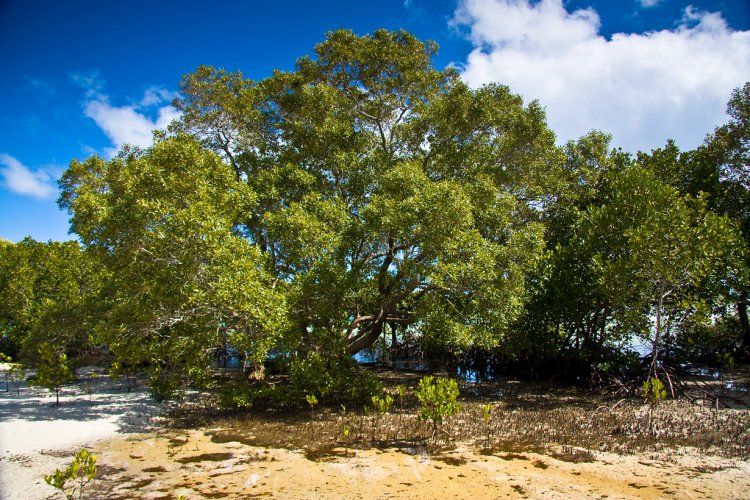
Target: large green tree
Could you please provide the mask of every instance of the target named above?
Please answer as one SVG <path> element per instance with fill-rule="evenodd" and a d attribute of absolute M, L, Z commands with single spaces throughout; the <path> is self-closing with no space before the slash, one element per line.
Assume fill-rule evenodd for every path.
<path fill-rule="evenodd" d="M 193 134 L 206 147 L 222 155 L 234 167 L 234 174 L 258 196 L 243 214 L 248 238 L 265 258 L 268 271 L 287 295 L 292 345 L 310 349 L 326 348 L 354 353 L 373 344 L 387 324 L 418 327 L 424 343 L 454 352 L 495 346 L 521 311 L 526 297 L 524 276 L 536 263 L 542 248 L 541 216 L 550 202 L 562 159 L 539 103 L 525 104 L 504 86 L 491 85 L 472 90 L 460 81 L 454 69 L 436 70 L 431 61 L 437 46 L 421 42 L 408 33 L 380 30 L 362 38 L 344 30 L 329 33 L 325 41 L 315 47 L 315 58 L 300 58 L 294 72 L 279 72 L 257 83 L 238 74 L 202 67 L 182 80 L 182 96 L 176 103 L 183 117 L 175 129 Z"/>
<path fill-rule="evenodd" d="M 750 243 L 750 82 L 733 91 L 727 106 L 728 122 L 716 128 L 701 146 L 692 151 L 682 152 L 671 140 L 665 147 L 653 151 L 649 154 L 639 154 L 639 163 L 650 170 L 662 180 L 678 189 L 683 195 L 700 196 L 704 198 L 709 209 L 731 219 L 740 229 L 746 245 Z M 750 352 L 750 323 L 747 311 L 750 288 L 746 277 L 739 282 L 735 281 L 735 301 L 740 330 L 739 337 L 746 351 Z"/>
<path fill-rule="evenodd" d="M 94 156 L 83 162 L 73 161 L 61 180 L 60 206 L 71 212 L 71 229 L 79 236 L 90 258 L 106 270 L 106 279 L 90 311 L 97 319 L 94 327 L 98 341 L 107 346 L 118 361 L 150 367 L 153 382 L 175 383 L 185 378 L 199 382 L 209 364 L 212 350 L 227 342 L 261 362 L 275 342 L 275 333 L 283 331 L 284 311 L 283 298 L 275 291 L 262 255 L 246 237 L 247 228 L 242 225 L 244 214 L 250 212 L 257 199 L 246 183 L 238 182 L 231 168 L 216 155 L 204 150 L 190 138 L 180 136 L 159 139 L 153 147 L 144 151 L 125 149 L 110 162 Z"/>
<path fill-rule="evenodd" d="M 615 319 L 628 330 L 640 333 L 651 342 L 651 374 L 656 375 L 661 351 L 674 325 L 695 310 L 705 295 L 695 290 L 711 290 L 713 295 L 728 297 L 733 288 L 733 279 L 742 273 L 744 249 L 738 232 L 729 219 L 708 210 L 703 199 L 682 195 L 674 188 L 658 180 L 651 171 L 634 165 L 623 172 L 615 172 L 611 177 L 601 205 L 590 207 L 583 216 L 575 233 L 574 248 L 581 248 L 583 255 L 592 255 L 587 267 L 595 278 L 594 285 L 603 296 L 607 297 Z"/>
<path fill-rule="evenodd" d="M 40 343 L 48 342 L 67 352 L 74 357 L 86 354 L 91 348 L 89 333 L 79 313 L 85 306 L 87 300 L 98 290 L 100 275 L 99 270 L 87 260 L 78 241 L 40 243 L 29 237 L 15 244 L 5 241 L 0 242 L 0 327 L 5 343 L 4 348 L 33 362 Z"/>
<path fill-rule="evenodd" d="M 718 180 L 718 189 L 710 191 L 717 211 L 730 217 L 740 225 L 746 246 L 750 246 L 750 82 L 734 90 L 727 107 L 727 113 L 730 118 L 728 123 L 719 127 L 709 136 L 701 153 L 704 165 L 708 159 L 709 165 L 717 165 L 719 170 L 713 174 Z M 747 279 L 740 286 L 737 307 L 743 346 L 750 357 L 750 323 L 747 310 L 749 305 L 750 285 Z"/>

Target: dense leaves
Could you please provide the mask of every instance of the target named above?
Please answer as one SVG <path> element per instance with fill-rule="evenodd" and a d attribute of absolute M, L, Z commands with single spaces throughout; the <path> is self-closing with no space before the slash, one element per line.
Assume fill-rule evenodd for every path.
<path fill-rule="evenodd" d="M 148 151 L 125 151 L 109 162 L 94 156 L 82 163 L 73 162 L 61 181 L 62 192 L 60 203 L 70 211 L 72 228 L 80 237 L 91 257 L 107 270 L 108 276 L 98 295 L 96 331 L 97 339 L 108 347 L 115 357 L 129 364 L 144 364 L 150 367 L 154 385 L 166 384 L 178 374 L 200 382 L 209 363 L 212 351 L 227 344 L 248 353 L 256 363 L 264 359 L 283 323 L 283 298 L 275 292 L 258 249 L 243 236 L 242 216 L 256 200 L 246 184 L 238 182 L 230 168 L 215 155 L 204 151 L 194 142 L 183 136 L 162 140 Z"/>
<path fill-rule="evenodd" d="M 610 145 L 610 136 L 596 131 L 558 148 L 539 102 L 526 103 L 505 86 L 494 84 L 472 89 L 462 83 L 454 69 L 436 70 L 431 61 L 438 48 L 407 33 L 381 30 L 362 37 L 341 29 L 331 33 L 291 70 L 255 82 L 238 73 L 203 66 L 184 77 L 176 104 L 182 116 L 145 151 L 126 147 L 111 161 L 96 157 L 73 162 L 60 181 L 60 205 L 71 213 L 71 229 L 81 243 L 0 242 L 0 319 L 8 347 L 34 353 L 45 340 L 74 355 L 94 346 L 112 355 L 116 373 L 148 368 L 154 395 L 168 398 L 183 381 L 203 383 L 217 348 L 238 351 L 259 372 L 269 356 L 285 367 L 299 391 L 323 397 L 354 397 L 351 355 L 372 346 L 390 328 L 392 348 L 408 335 L 425 352 L 454 359 L 470 355 L 532 369 L 572 370 L 576 376 L 624 361 L 633 337 L 649 341 L 651 375 L 680 348 L 695 341 L 697 332 L 721 331 L 750 345 L 750 327 L 747 322 L 748 166 L 748 84 L 735 92 L 729 104 L 730 120 L 694 151 L 681 152 L 674 143 L 634 158 Z"/>
<path fill-rule="evenodd" d="M 316 59 L 301 58 L 294 73 L 279 72 L 262 82 L 245 81 L 242 76 L 203 67 L 182 82 L 183 98 L 177 102 L 184 115 L 176 129 L 188 131 L 229 160 L 258 197 L 258 203 L 247 213 L 249 236 L 267 258 L 270 272 L 285 285 L 296 339 L 291 344 L 336 351 L 345 348 L 351 355 L 369 346 L 382 334 L 385 325 L 419 325 L 425 340 L 457 354 L 474 346 L 493 347 L 521 311 L 524 296 L 523 275 L 534 265 L 542 247 L 542 228 L 535 210 L 543 203 L 558 152 L 538 104 L 526 106 L 503 86 L 490 86 L 474 91 L 459 81 L 454 70 L 437 71 L 429 60 L 437 48 L 403 32 L 376 31 L 372 36 L 358 37 L 347 31 L 336 31 L 315 48 Z"/>

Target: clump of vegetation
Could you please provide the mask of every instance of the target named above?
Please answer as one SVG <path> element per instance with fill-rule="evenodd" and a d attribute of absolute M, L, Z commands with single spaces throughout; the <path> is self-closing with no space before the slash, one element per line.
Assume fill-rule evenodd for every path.
<path fill-rule="evenodd" d="M 240 383 L 235 381 L 233 382 L 222 385 L 219 395 L 219 405 L 224 408 L 241 408 L 248 409 L 253 406 L 253 396 L 247 383 Z"/>
<path fill-rule="evenodd" d="M 420 420 L 430 420 L 432 424 L 432 441 L 435 442 L 438 429 L 442 424 L 444 419 L 455 414 L 461 408 L 457 402 L 457 398 L 459 394 L 458 384 L 455 380 L 440 377 L 426 376 L 419 381 L 419 388 L 416 393 L 417 398 L 421 404 Z"/>
<path fill-rule="evenodd" d="M 149 378 L 149 393 L 157 402 L 161 402 L 175 399 L 180 395 L 181 383 L 180 376 L 176 373 L 172 373 L 166 370 L 153 370 Z"/>
<path fill-rule="evenodd" d="M 393 399 L 391 395 L 386 395 L 383 397 L 377 395 L 373 395 L 371 399 L 373 408 L 377 415 L 382 416 L 390 411 L 393 403 Z"/>
<path fill-rule="evenodd" d="M 662 381 L 655 377 L 651 377 L 642 384 L 641 391 L 641 395 L 650 405 L 654 406 L 667 397 L 666 389 Z"/>
<path fill-rule="evenodd" d="M 76 454 L 72 463 L 64 470 L 56 469 L 55 473 L 50 475 L 44 475 L 45 482 L 51 486 L 57 489 L 69 500 L 76 498 L 83 499 L 83 491 L 87 484 L 93 479 L 96 474 L 97 470 L 96 464 L 97 456 L 85 449 L 81 449 Z"/>
<path fill-rule="evenodd" d="M 663 382 L 656 377 L 651 377 L 643 383 L 641 390 L 641 394 L 645 401 L 649 403 L 649 410 L 648 429 L 649 435 L 652 431 L 653 417 L 653 411 L 656 405 L 658 404 L 667 397 L 667 392 Z"/>

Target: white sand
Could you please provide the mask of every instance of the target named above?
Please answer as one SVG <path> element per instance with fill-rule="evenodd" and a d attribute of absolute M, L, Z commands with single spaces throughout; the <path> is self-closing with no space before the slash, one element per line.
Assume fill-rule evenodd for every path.
<path fill-rule="evenodd" d="M 55 490 L 44 482 L 42 475 L 53 473 L 56 468 L 64 468 L 70 463 L 75 452 L 81 448 L 95 449 L 96 442 L 124 434 L 147 431 L 155 425 L 163 408 L 155 403 L 143 390 L 128 393 L 126 387 L 114 383 L 105 376 L 88 380 L 89 392 L 80 384 L 63 389 L 59 406 L 55 406 L 55 396 L 45 389 L 21 385 L 19 395 L 11 383 L 10 392 L 5 392 L 5 384 L 0 385 L 0 499 L 20 499 L 27 500 L 45 498 L 55 494 Z M 5 379 L 0 374 L 0 382 Z"/>

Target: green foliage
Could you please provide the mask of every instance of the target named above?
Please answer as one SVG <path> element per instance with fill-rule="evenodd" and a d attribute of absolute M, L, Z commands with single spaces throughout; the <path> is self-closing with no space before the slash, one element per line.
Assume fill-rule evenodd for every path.
<path fill-rule="evenodd" d="M 667 393 L 665 386 L 657 377 L 651 377 L 644 382 L 641 388 L 641 394 L 643 398 L 653 406 L 657 404 L 662 400 L 666 399 Z"/>
<path fill-rule="evenodd" d="M 60 347 L 74 357 L 82 355 L 91 350 L 91 341 L 86 324 L 87 315 L 81 314 L 85 306 L 98 289 L 101 272 L 85 253 L 77 242 L 37 242 L 29 237 L 15 244 L 3 241 L 0 246 L 0 347 L 18 358 L 30 362 L 36 361 L 37 352 L 41 343 L 48 342 Z"/>
<path fill-rule="evenodd" d="M 74 376 L 68 365 L 67 354 L 59 352 L 58 348 L 46 342 L 40 345 L 38 350 L 39 362 L 36 375 L 29 382 L 46 388 L 55 393 L 56 397 L 56 405 L 59 405 L 59 393 L 63 385 L 73 380 Z"/>
<path fill-rule="evenodd" d="M 444 419 L 455 414 L 461 408 L 456 400 L 459 394 L 458 384 L 455 380 L 440 377 L 436 378 L 432 376 L 424 376 L 419 383 L 419 388 L 416 392 L 416 396 L 421 404 L 420 420 L 430 420 L 434 426 L 442 425 Z"/>
<path fill-rule="evenodd" d="M 219 394 L 219 403 L 222 408 L 239 408 L 248 409 L 253 406 L 253 394 L 250 388 L 246 382 L 234 381 L 230 383 L 222 385 Z"/>
<path fill-rule="evenodd" d="M 15 385 L 16 391 L 20 396 L 20 385 L 22 381 L 26 378 L 27 372 L 27 368 L 23 364 L 19 363 L 12 363 L 6 374 L 7 380 Z"/>
<path fill-rule="evenodd" d="M 314 48 L 316 57 L 300 59 L 294 72 L 279 72 L 257 83 L 238 74 L 203 66 L 184 78 L 178 107 L 183 115 L 173 129 L 193 135 L 202 145 L 222 155 L 255 194 L 257 202 L 247 207 L 243 220 L 249 236 L 264 257 L 266 268 L 286 294 L 289 317 L 288 342 L 292 352 L 300 345 L 327 350 L 329 345 L 344 345 L 351 355 L 372 345 L 388 323 L 406 326 L 419 323 L 426 343 L 447 347 L 456 354 L 476 346 L 497 346 L 522 308 L 525 299 L 524 274 L 535 265 L 544 243 L 536 209 L 554 185 L 560 154 L 539 103 L 525 103 L 504 86 L 490 85 L 474 91 L 461 82 L 454 69 L 436 70 L 431 63 L 437 46 L 421 42 L 408 33 L 382 30 L 360 37 L 339 29 Z M 321 380 L 322 394 L 330 388 Z"/>
<path fill-rule="evenodd" d="M 374 411 L 380 416 L 381 416 L 389 412 L 392 406 L 393 402 L 393 397 L 387 394 L 383 397 L 374 394 L 371 399 Z"/>
<path fill-rule="evenodd" d="M 313 394 L 306 394 L 305 399 L 308 404 L 310 408 L 310 416 L 311 420 L 313 419 L 315 406 L 318 404 L 318 400 L 316 396 Z"/>
<path fill-rule="evenodd" d="M 69 500 L 76 497 L 76 492 L 79 499 L 83 498 L 83 492 L 86 485 L 93 479 L 96 474 L 97 470 L 96 464 L 97 456 L 85 449 L 81 449 L 76 454 L 72 463 L 63 471 L 56 469 L 55 473 L 51 475 L 44 475 L 45 482 L 57 489 Z"/>
<path fill-rule="evenodd" d="M 293 387 L 302 395 L 315 394 L 323 401 L 335 401 L 357 403 L 368 401 L 372 395 L 380 391 L 380 384 L 376 377 L 357 368 L 351 358 L 347 356 L 326 356 L 317 352 L 310 352 L 305 355 L 294 358 L 291 362 L 289 371 Z"/>
<path fill-rule="evenodd" d="M 167 370 L 151 370 L 149 380 L 149 394 L 158 402 L 162 402 L 179 398 L 182 381 L 179 373 L 171 372 Z"/>
<path fill-rule="evenodd" d="M 482 417 L 484 422 L 487 423 L 491 420 L 492 407 L 493 406 L 489 403 L 482 405 Z"/>
<path fill-rule="evenodd" d="M 403 384 L 399 384 L 398 386 L 397 384 L 397 390 L 399 397 L 399 409 L 403 411 L 403 401 L 406 394 L 406 388 Z"/>
<path fill-rule="evenodd" d="M 71 227 L 106 272 L 106 279 L 96 300 L 96 323 L 93 327 L 97 340 L 108 346 L 111 354 L 124 365 L 151 367 L 150 381 L 160 386 L 154 388 L 159 397 L 170 397 L 172 381 L 178 378 L 186 382 L 204 384 L 210 362 L 207 348 L 227 342 L 237 349 L 250 354 L 253 360 L 262 361 L 284 328 L 284 298 L 271 285 L 272 278 L 264 269 L 264 260 L 257 248 L 246 238 L 243 223 L 257 198 L 247 184 L 240 181 L 230 167 L 185 136 L 164 138 L 148 150 L 125 150 L 109 162 L 94 156 L 83 162 L 74 161 L 62 177 L 60 205 L 71 213 Z"/>
<path fill-rule="evenodd" d="M 731 352 L 724 352 L 722 353 L 717 353 L 716 358 L 718 363 L 722 370 L 729 370 L 735 367 L 735 359 Z"/>
<path fill-rule="evenodd" d="M 313 408 L 318 404 L 318 400 L 316 396 L 313 394 L 309 394 L 305 396 L 306 403 L 307 402 L 311 409 L 311 411 L 315 409 Z"/>

